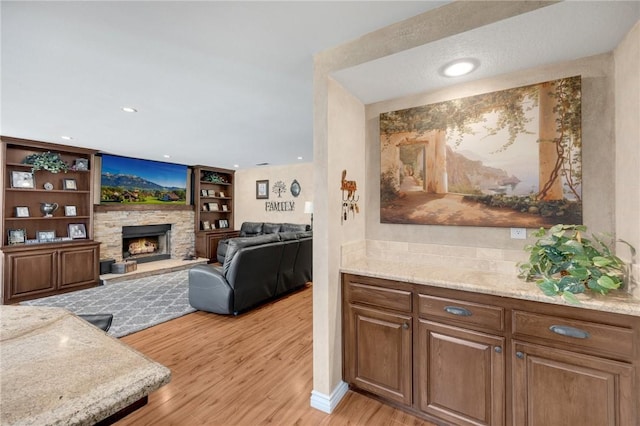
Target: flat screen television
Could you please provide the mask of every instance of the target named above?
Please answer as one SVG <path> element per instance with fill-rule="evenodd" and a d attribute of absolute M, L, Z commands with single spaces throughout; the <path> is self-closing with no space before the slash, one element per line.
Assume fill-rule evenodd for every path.
<path fill-rule="evenodd" d="M 102 154 L 101 179 L 101 204 L 120 203 L 143 204 L 186 204 L 187 173 L 189 169 L 185 165 L 119 156 L 108 154 Z"/>

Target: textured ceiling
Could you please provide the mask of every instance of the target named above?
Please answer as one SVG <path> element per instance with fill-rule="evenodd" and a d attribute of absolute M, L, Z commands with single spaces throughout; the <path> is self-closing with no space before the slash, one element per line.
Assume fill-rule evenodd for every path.
<path fill-rule="evenodd" d="M 0 102 L 1 134 L 93 148 L 116 154 L 172 162 L 246 168 L 260 163 L 283 164 L 313 160 L 313 54 L 356 38 L 374 30 L 440 6 L 448 2 L 79 2 L 1 2 L 2 68 Z M 640 16 L 640 2 L 564 2 L 334 74 L 337 79 L 365 103 L 387 99 L 528 67 L 610 51 Z M 473 75 L 455 80 L 440 78 L 435 72 L 445 62 L 464 55 L 479 58 L 482 67 Z M 130 115 L 119 110 L 123 106 L 134 106 L 139 112 Z M 72 142 L 60 139 L 61 135 L 73 136 Z"/>

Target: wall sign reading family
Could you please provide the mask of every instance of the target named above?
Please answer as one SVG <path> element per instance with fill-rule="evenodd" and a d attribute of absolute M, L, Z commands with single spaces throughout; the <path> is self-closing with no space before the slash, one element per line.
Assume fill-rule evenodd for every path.
<path fill-rule="evenodd" d="M 282 211 L 295 211 L 295 201 L 282 201 L 280 202 L 265 202 L 265 211 L 271 212 Z"/>
<path fill-rule="evenodd" d="M 380 219 L 382 223 L 397 223 L 538 228 L 557 223 L 582 224 L 581 105 L 581 76 L 577 76 L 380 114 L 381 173 L 380 180 Z"/>

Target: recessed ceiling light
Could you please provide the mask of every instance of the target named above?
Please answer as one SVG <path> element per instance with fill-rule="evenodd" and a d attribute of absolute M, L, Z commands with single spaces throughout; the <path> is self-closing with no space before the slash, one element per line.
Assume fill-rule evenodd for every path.
<path fill-rule="evenodd" d="M 172 157 L 168 154 L 164 154 L 163 157 L 168 159 L 168 158 Z"/>
<path fill-rule="evenodd" d="M 73 137 L 69 136 L 61 136 L 61 139 L 66 140 L 73 140 Z"/>
<path fill-rule="evenodd" d="M 304 158 L 302 156 L 298 156 L 297 158 L 298 160 L 302 160 Z"/>
<path fill-rule="evenodd" d="M 238 164 L 234 164 L 233 167 L 235 168 L 239 168 L 239 165 Z"/>
<path fill-rule="evenodd" d="M 462 59 L 456 60 L 445 65 L 440 70 L 441 74 L 447 77 L 457 77 L 465 75 L 470 73 L 476 69 L 479 65 L 479 61 L 477 59 L 469 58 Z"/>
<path fill-rule="evenodd" d="M 138 110 L 132 107 L 121 107 L 122 111 L 132 113 L 138 112 L 136 111 Z"/>

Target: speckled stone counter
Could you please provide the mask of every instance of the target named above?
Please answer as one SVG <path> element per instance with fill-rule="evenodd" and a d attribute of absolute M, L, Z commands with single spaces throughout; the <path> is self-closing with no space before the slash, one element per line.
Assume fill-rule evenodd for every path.
<path fill-rule="evenodd" d="M 515 271 L 513 275 L 469 269 L 463 269 L 453 265 L 446 267 L 425 266 L 421 264 L 382 260 L 370 258 L 361 258 L 343 262 L 341 272 L 365 276 L 381 278 L 416 284 L 424 284 L 433 286 L 528 300 L 563 305 L 569 305 L 560 297 L 550 297 L 543 294 L 533 282 L 526 282 L 517 277 Z M 622 291 L 617 291 L 606 296 L 596 295 L 577 295 L 581 308 L 631 315 L 640 317 L 640 300 Z"/>
<path fill-rule="evenodd" d="M 18 306 L 0 306 L 0 425 L 89 425 L 108 417 L 151 393 L 170 381 L 170 370 L 155 362 L 85 321 L 63 309 L 57 308 Z"/>

